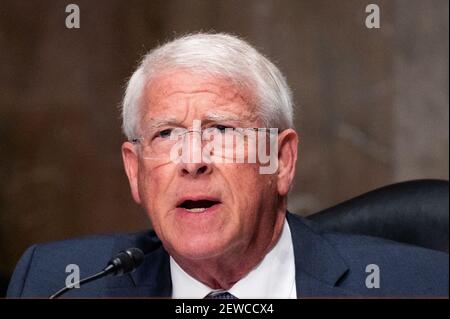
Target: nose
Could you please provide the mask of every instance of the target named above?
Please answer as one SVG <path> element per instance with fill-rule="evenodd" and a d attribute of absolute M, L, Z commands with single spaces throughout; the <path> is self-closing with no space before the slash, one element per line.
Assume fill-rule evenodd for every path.
<path fill-rule="evenodd" d="M 182 161 L 179 165 L 179 171 L 181 176 L 190 176 L 196 178 L 202 175 L 209 175 L 212 171 L 212 165 L 203 161 L 202 154 L 202 145 L 201 132 L 197 131 L 189 131 L 184 138 L 184 144 L 186 153 L 183 159 L 186 161 Z M 190 134 L 188 133 L 201 133 L 199 134 Z"/>
<path fill-rule="evenodd" d="M 182 163 L 178 164 L 180 165 L 179 171 L 181 176 L 190 176 L 196 178 L 200 177 L 203 175 L 207 175 L 211 174 L 212 170 L 212 165 L 207 163 L 201 162 L 199 163 Z"/>

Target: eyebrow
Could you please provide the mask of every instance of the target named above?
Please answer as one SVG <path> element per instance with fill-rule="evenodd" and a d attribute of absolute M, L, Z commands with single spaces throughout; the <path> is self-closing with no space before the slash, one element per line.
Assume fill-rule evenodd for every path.
<path fill-rule="evenodd" d="M 156 129 L 160 127 L 165 126 L 171 124 L 177 124 L 177 119 L 174 117 L 168 117 L 164 116 L 166 117 L 156 118 L 151 118 L 145 125 L 145 129 L 152 129 L 150 130 Z"/>
<path fill-rule="evenodd" d="M 144 129 L 149 130 L 154 130 L 164 126 L 171 125 L 179 125 L 179 121 L 174 117 L 165 117 L 158 118 L 151 118 L 145 125 Z M 221 121 L 229 121 L 231 120 L 236 121 L 240 119 L 236 114 L 227 112 L 208 112 L 201 120 L 202 122 Z"/>

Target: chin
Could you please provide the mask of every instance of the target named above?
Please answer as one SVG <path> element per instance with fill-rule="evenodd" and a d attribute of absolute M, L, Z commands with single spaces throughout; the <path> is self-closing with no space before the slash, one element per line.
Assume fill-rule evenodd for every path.
<path fill-rule="evenodd" d="M 217 235 L 213 236 L 203 236 L 200 238 L 195 238 L 196 236 L 184 240 L 178 245 L 174 245 L 172 246 L 178 255 L 191 260 L 206 259 L 213 258 L 222 254 L 227 249 L 225 249 L 228 245 L 222 241 L 222 238 L 219 242 Z"/>

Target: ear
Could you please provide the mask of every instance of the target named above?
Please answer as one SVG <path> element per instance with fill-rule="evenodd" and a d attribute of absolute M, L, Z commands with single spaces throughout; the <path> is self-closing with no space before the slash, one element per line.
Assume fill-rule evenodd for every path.
<path fill-rule="evenodd" d="M 292 129 L 286 129 L 279 134 L 279 138 L 278 165 L 278 170 L 277 183 L 278 193 L 282 196 L 286 196 L 288 193 L 292 184 L 295 175 L 298 150 L 298 143 L 299 141 L 297 133 Z"/>
<path fill-rule="evenodd" d="M 122 151 L 122 155 L 125 171 L 127 175 L 129 182 L 132 195 L 136 203 L 140 204 L 141 202 L 138 189 L 138 174 L 139 160 L 137 152 L 135 148 L 135 145 L 129 142 L 124 142 L 121 149 Z"/>

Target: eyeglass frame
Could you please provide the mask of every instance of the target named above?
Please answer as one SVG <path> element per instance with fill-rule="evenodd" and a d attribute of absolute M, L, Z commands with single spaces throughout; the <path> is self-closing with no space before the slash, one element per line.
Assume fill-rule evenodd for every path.
<path fill-rule="evenodd" d="M 250 130 L 255 131 L 264 130 L 266 133 L 273 134 L 270 130 L 273 128 L 259 128 L 251 127 L 249 128 L 240 128 L 241 129 L 246 130 Z M 133 144 L 137 144 L 140 143 L 141 139 L 142 140 L 148 139 L 143 136 L 139 137 L 136 137 L 130 140 L 129 142 Z M 191 130 L 185 129 L 186 131 L 181 134 L 180 135 L 180 136 L 184 136 L 189 133 L 193 133 L 196 132 L 202 134 L 202 130 L 203 131 L 206 129 L 195 130 Z M 226 129 L 231 129 L 234 131 L 233 132 L 239 128 L 228 127 Z M 277 132 L 277 135 L 281 133 L 282 132 Z M 277 130 L 279 129 L 277 128 L 276 128 Z M 178 128 L 181 129 L 183 128 Z"/>

